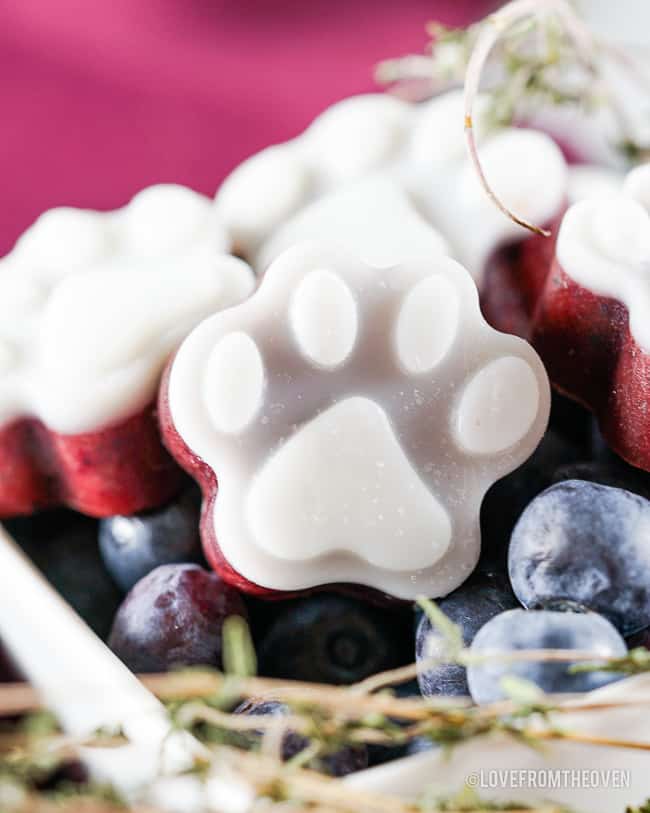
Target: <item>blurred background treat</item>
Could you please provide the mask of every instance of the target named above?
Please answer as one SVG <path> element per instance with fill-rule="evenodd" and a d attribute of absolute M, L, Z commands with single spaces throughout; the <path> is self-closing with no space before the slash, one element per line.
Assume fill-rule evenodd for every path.
<path fill-rule="evenodd" d="M 0 95 L 3 115 L 0 160 L 3 193 L 0 203 L 0 254 L 10 249 L 18 235 L 44 210 L 61 204 L 97 208 L 118 207 L 145 185 L 161 182 L 179 182 L 211 195 L 222 178 L 244 158 L 265 146 L 294 136 L 329 104 L 348 95 L 374 89 L 372 69 L 380 59 L 423 50 L 427 43 L 426 23 L 433 19 L 455 26 L 484 15 L 496 3 L 485 0 L 368 0 L 352 3 L 342 0 L 101 0 L 22 0 L 0 4 Z"/>

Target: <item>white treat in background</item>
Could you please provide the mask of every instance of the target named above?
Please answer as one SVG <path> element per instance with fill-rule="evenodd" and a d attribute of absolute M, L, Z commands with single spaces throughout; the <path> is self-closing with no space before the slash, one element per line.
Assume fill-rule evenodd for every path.
<path fill-rule="evenodd" d="M 416 195 L 422 210 L 449 240 L 454 254 L 468 269 L 479 286 L 487 260 L 499 246 L 527 238 L 529 234 L 503 214 L 488 197 L 481 186 L 475 169 L 467 157 L 463 156 L 454 163 L 450 161 L 429 176 L 424 172 L 417 173 L 419 181 Z M 558 146 L 546 134 L 526 129 L 507 129 L 498 132 L 478 147 L 484 172 L 491 186 L 505 206 L 527 221 L 544 226 L 560 214 L 565 203 L 567 190 L 567 165 Z"/>
<path fill-rule="evenodd" d="M 262 244 L 253 265 L 261 272 L 283 251 L 297 243 L 309 240 L 325 240 L 356 255 L 365 262 L 379 266 L 390 266 L 410 257 L 432 257 L 450 252 L 447 242 L 417 211 L 402 188 L 389 175 L 371 175 L 364 179 L 351 183 L 309 204 L 276 230 L 271 238 Z"/>
<path fill-rule="evenodd" d="M 254 289 L 253 271 L 242 261 L 229 255 L 230 239 L 216 217 L 209 199 L 181 186 L 161 185 L 142 190 L 126 207 L 109 213 L 59 207 L 45 213 L 20 237 L 11 253 L 0 261 L 0 366 L 4 374 L 0 391 L 0 425 L 22 416 L 36 417 L 56 432 L 71 434 L 96 430 L 131 416 L 154 398 L 164 362 L 192 327 L 214 311 L 240 302 Z"/>
<path fill-rule="evenodd" d="M 648 207 L 650 203 L 650 165 L 642 165 L 627 176 L 619 194 L 598 195 L 582 200 L 570 207 L 563 219 L 559 233 L 556 251 L 558 262 L 569 277 L 595 294 L 618 300 L 626 306 L 629 312 L 630 330 L 636 341 L 646 352 L 650 352 L 650 216 Z"/>
<path fill-rule="evenodd" d="M 341 581 L 366 585 L 402 598 L 444 595 L 464 581 L 475 565 L 480 547 L 478 512 L 485 491 L 496 480 L 522 463 L 539 443 L 548 419 L 549 386 L 542 364 L 528 343 L 490 328 L 479 313 L 477 290 L 465 269 L 441 254 L 387 268 L 372 267 L 329 245 L 307 244 L 293 247 L 273 262 L 255 295 L 245 303 L 206 320 L 183 341 L 171 370 L 168 405 L 175 428 L 188 447 L 219 475 L 219 492 L 213 515 L 215 535 L 227 562 L 247 580 L 271 589 L 292 590 Z"/>
<path fill-rule="evenodd" d="M 624 173 L 615 169 L 588 164 L 569 165 L 568 172 L 567 200 L 570 205 L 586 198 L 611 194 L 617 194 L 621 191 L 625 175 Z"/>
<path fill-rule="evenodd" d="M 405 191 L 417 208 L 448 241 L 452 250 L 479 283 L 486 259 L 499 246 L 508 241 L 526 238 L 526 234 L 497 210 L 478 183 L 466 154 L 462 92 L 452 91 L 417 106 L 384 94 L 369 94 L 345 99 L 325 111 L 297 138 L 254 155 L 234 170 L 217 192 L 216 209 L 238 248 L 260 267 L 278 253 L 268 247 L 287 246 L 290 225 L 298 233 L 304 225 L 301 215 L 304 208 L 324 195 L 337 192 L 367 176 L 383 175 Z M 480 148 L 490 182 L 499 196 L 526 218 L 545 225 L 558 214 L 566 198 L 566 166 L 560 150 L 547 135 L 519 129 L 509 129 L 482 137 L 481 102 L 476 117 Z M 330 213 L 326 219 L 332 231 L 320 236 L 336 243 L 336 222 Z M 355 219 L 361 232 L 370 230 L 358 214 Z M 341 242 L 348 241 L 351 227 L 345 225 Z M 377 211 L 376 231 L 386 219 Z M 402 261 L 412 254 L 398 254 L 394 261 Z M 367 256 L 366 238 L 359 238 Z M 394 241 L 400 243 L 399 226 Z M 311 214 L 307 221 L 313 229 Z"/>

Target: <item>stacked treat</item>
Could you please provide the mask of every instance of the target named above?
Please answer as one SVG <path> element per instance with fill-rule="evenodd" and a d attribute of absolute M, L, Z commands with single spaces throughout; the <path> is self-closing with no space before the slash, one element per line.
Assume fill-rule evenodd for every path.
<path fill-rule="evenodd" d="M 345 683 L 410 659 L 408 604 L 420 595 L 437 599 L 474 649 L 581 649 L 617 656 L 650 630 L 650 566 L 643 537 L 650 524 L 650 368 L 649 357 L 650 169 L 642 166 L 617 180 L 585 189 L 554 140 L 538 130 L 490 130 L 481 140 L 482 163 L 501 200 L 528 220 L 551 227 L 552 237 L 528 234 L 506 219 L 487 199 L 464 152 L 462 98 L 453 91 L 417 106 L 380 94 L 350 98 L 325 111 L 300 137 L 252 156 L 224 181 L 214 203 L 180 186 L 152 186 L 115 213 L 60 209 L 43 214 L 0 264 L 0 516 L 40 560 L 34 538 L 60 533 L 63 556 L 70 522 L 94 535 L 95 523 L 81 519 L 15 520 L 60 505 L 97 519 L 103 563 L 126 596 L 115 617 L 109 643 L 135 671 L 160 671 L 180 665 L 221 663 L 221 626 L 228 615 L 249 613 L 266 673 Z M 503 670 L 519 672 L 549 691 L 582 691 L 617 678 L 604 673 L 573 675 L 557 663 L 422 669 L 419 688 L 424 695 L 470 693 L 478 703 L 498 698 Z M 417 657 L 425 661 L 437 652 L 439 635 L 423 617 L 416 632 Z M 365 755 L 346 754 L 332 771 L 340 774 L 366 765 Z M 199 550 L 199 497 L 187 476 L 202 487 Z M 245 713 L 281 713 L 276 704 Z"/>

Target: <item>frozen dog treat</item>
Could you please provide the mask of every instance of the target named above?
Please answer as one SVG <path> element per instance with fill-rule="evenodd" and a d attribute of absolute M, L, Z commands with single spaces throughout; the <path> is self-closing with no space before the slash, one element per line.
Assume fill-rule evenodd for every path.
<path fill-rule="evenodd" d="M 518 333 L 531 341 L 540 354 L 556 388 L 582 403 L 595 413 L 608 444 L 626 461 L 650 471 L 650 419 L 647 407 L 650 388 L 650 180 L 650 166 L 644 165 L 634 169 L 616 191 L 596 191 L 571 206 L 561 222 L 554 259 L 546 271 L 525 251 L 521 253 L 525 260 L 516 267 L 518 296 L 524 295 L 524 305 L 518 309 Z M 503 310 L 498 313 L 493 309 L 487 316 L 498 328 L 508 329 Z M 509 294 L 503 289 L 503 297 L 516 301 L 514 282 Z"/>
<path fill-rule="evenodd" d="M 304 227 L 300 213 L 312 202 L 370 176 L 383 175 L 402 188 L 422 215 L 443 235 L 454 255 L 465 265 L 480 286 L 489 259 L 499 246 L 533 239 L 501 214 L 486 196 L 467 157 L 463 132 L 464 120 L 462 93 L 453 91 L 416 106 L 382 93 L 350 97 L 325 110 L 298 138 L 266 149 L 239 165 L 224 182 L 216 196 L 217 212 L 229 231 L 238 250 L 261 270 L 277 255 L 277 248 L 287 246 L 287 235 Z M 535 223 L 548 224 L 565 208 L 567 168 L 559 147 L 544 133 L 515 128 L 485 133 L 479 141 L 483 165 L 494 189 L 508 206 Z M 337 233 L 325 230 L 320 239 L 336 239 Z M 343 210 L 347 200 L 338 199 Z M 477 127 L 482 130 L 479 110 Z M 314 224 L 311 213 L 307 223 Z"/>
<path fill-rule="evenodd" d="M 521 339 L 496 332 L 480 316 L 476 287 L 461 265 L 443 255 L 387 268 L 372 267 L 344 252 L 310 243 L 289 249 L 272 263 L 255 295 L 248 302 L 207 319 L 188 336 L 177 353 L 161 393 L 161 414 L 167 445 L 181 464 L 201 482 L 204 491 L 203 542 L 208 559 L 224 578 L 250 592 L 269 595 L 343 582 L 367 586 L 400 598 L 444 595 L 464 581 L 475 565 L 480 547 L 478 512 L 485 491 L 496 480 L 525 461 L 546 429 L 550 393 L 545 371 L 532 348 Z"/>
<path fill-rule="evenodd" d="M 165 185 L 144 189 L 124 208 L 108 213 L 60 207 L 45 213 L 23 234 L 10 254 L 0 261 L 0 518 L 62 503 L 92 515 L 128 513 L 150 507 L 168 498 L 178 486 L 180 473 L 160 444 L 154 409 L 159 379 L 168 356 L 192 328 L 208 314 L 243 300 L 253 289 L 253 274 L 246 264 L 228 254 L 229 238 L 215 218 L 210 200 L 181 186 Z"/>

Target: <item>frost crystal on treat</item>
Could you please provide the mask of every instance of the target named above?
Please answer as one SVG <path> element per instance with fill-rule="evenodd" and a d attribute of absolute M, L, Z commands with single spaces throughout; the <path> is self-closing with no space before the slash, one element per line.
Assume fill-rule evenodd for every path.
<path fill-rule="evenodd" d="M 650 165 L 642 165 L 629 173 L 619 193 L 598 195 L 582 200 L 570 207 L 564 218 L 559 232 L 557 246 L 557 259 L 564 272 L 577 283 L 597 295 L 615 299 L 624 304 L 629 312 L 630 330 L 636 341 L 646 352 L 650 352 Z"/>
<path fill-rule="evenodd" d="M 486 488 L 527 459 L 544 432 L 549 410 L 548 380 L 536 353 L 523 340 L 492 330 L 480 315 L 476 287 L 461 265 L 446 257 L 404 263 L 388 269 L 369 266 L 348 253 L 317 244 L 303 244 L 288 250 L 272 263 L 255 295 L 244 304 L 207 319 L 185 339 L 172 365 L 166 398 L 172 446 L 185 466 L 198 459 L 218 478 L 219 489 L 209 523 L 225 563 L 251 584 L 274 590 L 296 590 L 339 581 L 370 586 L 407 600 L 419 594 L 444 595 L 464 581 L 476 563 L 480 546 L 478 512 Z"/>
<path fill-rule="evenodd" d="M 405 191 L 420 212 L 448 239 L 452 251 L 468 268 L 475 279 L 480 280 L 484 264 L 493 250 L 505 242 L 522 238 L 521 230 L 494 208 L 476 178 L 465 151 L 462 93 L 452 91 L 421 105 L 412 105 L 382 93 L 350 97 L 323 112 L 302 135 L 288 142 L 268 148 L 245 161 L 226 180 L 216 195 L 217 210 L 239 250 L 250 260 L 270 261 L 276 233 L 309 203 L 370 175 L 384 174 Z M 566 191 L 566 165 L 558 147 L 544 134 L 520 129 L 507 129 L 478 140 L 483 163 L 491 184 L 504 203 L 529 220 L 545 224 L 557 215 L 564 202 Z M 321 237 L 328 240 L 337 236 L 326 231 Z"/>
<path fill-rule="evenodd" d="M 195 324 L 214 311 L 241 301 L 253 290 L 253 275 L 245 263 L 227 254 L 230 239 L 215 217 L 210 199 L 178 185 L 159 185 L 141 191 L 126 207 L 109 213 L 60 207 L 44 213 L 20 238 L 11 253 L 0 261 L 0 426 L 20 417 L 35 417 L 57 433 L 72 434 L 93 431 L 134 414 L 154 398 L 160 373 L 168 355 Z"/>

